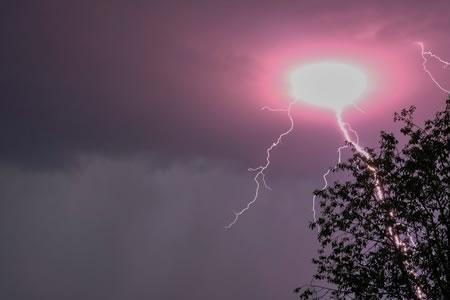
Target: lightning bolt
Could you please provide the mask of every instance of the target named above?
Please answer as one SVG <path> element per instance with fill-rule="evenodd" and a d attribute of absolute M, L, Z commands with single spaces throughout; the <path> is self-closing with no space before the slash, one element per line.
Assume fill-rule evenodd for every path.
<path fill-rule="evenodd" d="M 447 94 L 450 94 L 450 90 L 449 90 L 445 88 L 439 83 L 428 69 L 426 65 L 428 61 L 428 57 L 432 58 L 438 61 L 446 68 L 450 65 L 450 62 L 444 60 L 430 51 L 426 51 L 424 45 L 424 43 L 420 42 L 416 43 L 420 46 L 422 59 L 423 59 L 422 66 L 424 71 L 430 78 L 438 88 L 442 91 Z"/>
<path fill-rule="evenodd" d="M 234 212 L 234 218 L 229 224 L 224 227 L 229 230 L 238 220 L 240 216 L 244 214 L 258 199 L 261 186 L 261 182 L 266 189 L 272 190 L 265 180 L 265 172 L 269 167 L 271 162 L 270 157 L 271 157 L 271 153 L 281 142 L 284 137 L 288 135 L 293 131 L 294 127 L 294 122 L 291 111 L 293 104 L 297 101 L 292 101 L 287 108 L 283 109 L 277 108 L 273 108 L 266 106 L 261 109 L 272 112 L 285 112 L 287 115 L 290 122 L 290 125 L 287 130 L 281 133 L 277 138 L 266 150 L 266 157 L 265 164 L 259 166 L 255 168 L 249 168 L 248 171 L 252 172 L 256 172 L 253 179 L 256 185 L 254 195 L 251 201 L 248 202 L 246 206 L 242 208 L 239 212 Z"/>
<path fill-rule="evenodd" d="M 372 159 L 371 155 L 360 146 L 357 132 L 347 123 L 343 122 L 341 110 L 336 112 L 337 122 L 339 127 L 344 136 L 345 140 L 353 146 L 355 150 L 369 161 L 373 160 Z M 427 63 L 429 58 L 435 59 L 446 68 L 450 66 L 450 62 L 446 61 L 429 50 L 425 50 L 424 44 L 421 42 L 416 43 L 420 46 L 422 59 L 423 59 L 422 64 L 423 70 L 440 90 L 446 94 L 450 94 L 450 90 L 443 87 L 436 79 L 427 67 Z M 403 254 L 407 256 L 410 246 L 414 248 L 416 247 L 416 243 L 408 231 L 406 234 L 409 243 L 405 243 L 399 235 L 395 233 L 392 226 L 388 226 L 387 231 L 390 238 L 394 243 L 395 247 Z M 381 184 L 379 180 L 376 168 L 368 163 L 367 167 L 371 172 L 375 180 L 375 194 L 378 201 L 385 201 Z M 403 263 L 407 271 L 413 278 L 417 278 L 418 275 L 413 264 L 409 260 L 405 260 Z M 415 287 L 415 293 L 418 299 L 427 299 L 426 295 L 422 290 L 420 286 L 416 284 Z M 330 169 L 323 175 L 324 183 L 322 190 L 326 189 L 328 185 L 327 177 L 336 167 Z M 346 147 L 344 146 L 338 148 L 338 165 L 341 161 L 341 151 Z M 316 216 L 315 205 L 316 195 L 313 198 L 313 213 L 314 221 L 316 221 Z M 395 212 L 391 210 L 388 214 L 391 220 L 395 220 Z M 350 133 L 354 134 L 355 140 L 352 139 Z M 321 230 L 319 226 L 317 230 Z"/>
<path fill-rule="evenodd" d="M 324 191 L 328 186 L 328 180 L 327 178 L 331 172 L 335 170 L 341 162 L 342 154 L 342 150 L 349 147 L 347 146 L 349 145 L 344 145 L 337 148 L 338 158 L 337 163 L 334 168 L 329 168 L 322 176 L 324 184 L 322 188 L 321 187 L 321 191 Z M 312 199 L 312 205 L 313 219 L 315 223 L 317 221 L 316 214 L 316 195 L 314 195 Z M 318 231 L 320 231 L 320 226 L 318 226 Z M 353 132 L 353 129 L 349 129 L 352 130 Z"/>
<path fill-rule="evenodd" d="M 371 155 L 360 146 L 358 136 L 356 131 L 351 128 L 348 123 L 343 122 L 342 114 L 339 110 L 336 115 L 338 125 L 346 141 L 352 145 L 357 152 L 367 159 L 367 168 L 372 174 L 375 181 L 375 194 L 378 201 L 384 201 L 385 199 L 381 184 L 378 177 L 377 169 L 369 163 L 372 159 Z M 394 243 L 395 246 L 403 255 L 408 256 L 409 245 L 403 241 L 399 235 L 394 232 L 393 226 L 388 226 L 387 231 L 390 238 Z M 416 279 L 418 275 L 413 265 L 409 260 L 405 260 L 403 263 L 407 272 Z M 418 299 L 426 299 L 426 296 L 419 285 L 415 284 L 415 292 Z M 388 216 L 393 220 L 395 220 L 395 215 L 394 211 L 389 211 Z M 414 248 L 415 244 L 409 235 L 411 245 L 412 244 Z M 355 140 L 353 140 L 350 133 L 351 133 L 355 136 Z M 327 177 L 324 175 L 325 181 Z M 339 161 L 341 159 L 339 155 Z"/>
<path fill-rule="evenodd" d="M 344 145 L 337 148 L 338 158 L 337 163 L 334 168 L 329 168 L 322 176 L 324 183 L 323 187 L 322 187 L 321 191 L 324 191 L 328 186 L 328 182 L 327 178 L 330 173 L 335 170 L 341 162 L 342 156 L 342 150 L 348 148 L 348 145 Z M 356 144 L 359 144 L 359 137 L 357 133 L 350 125 L 351 124 L 345 123 L 343 121 L 342 125 L 355 136 Z M 312 201 L 313 219 L 315 223 L 317 221 L 316 214 L 316 195 L 314 195 Z M 318 226 L 318 231 L 320 231 L 320 226 Z M 361 110 L 361 112 L 365 113 L 365 111 Z"/>
<path fill-rule="evenodd" d="M 370 162 L 372 159 L 371 155 L 360 146 L 357 132 L 347 123 L 343 122 L 341 111 L 337 111 L 336 115 L 338 125 L 346 141 L 352 145 L 356 151 L 364 157 Z M 421 42 L 416 43 L 420 46 L 422 59 L 423 59 L 422 64 L 423 70 L 440 90 L 446 94 L 450 94 L 450 90 L 443 87 L 436 79 L 427 67 L 428 58 L 434 59 L 441 63 L 446 68 L 450 66 L 450 62 L 446 61 L 429 50 L 425 50 L 424 44 Z M 416 247 L 416 243 L 408 231 L 406 235 L 410 243 L 405 243 L 399 235 L 395 233 L 392 226 L 388 226 L 387 231 L 390 238 L 394 243 L 395 247 L 404 255 L 407 256 L 409 251 L 410 245 L 414 248 Z M 367 167 L 372 174 L 375 180 L 375 194 L 378 201 L 383 201 L 385 200 L 381 184 L 378 178 L 377 169 L 368 162 Z M 418 275 L 413 264 L 409 260 L 405 260 L 403 263 L 407 272 L 416 279 Z M 419 285 L 415 284 L 415 293 L 418 299 L 426 299 L 426 294 L 424 293 Z M 326 189 L 328 185 L 327 177 L 333 169 L 329 169 L 323 176 L 325 184 L 322 190 Z M 314 221 L 316 221 L 315 200 L 315 195 L 313 198 L 313 205 Z M 391 220 L 395 220 L 395 212 L 391 210 L 388 214 Z M 338 150 L 339 154 L 338 159 L 338 164 L 341 162 L 341 150 L 345 147 L 339 147 Z M 352 140 L 350 133 L 354 135 L 356 140 Z"/>
<path fill-rule="evenodd" d="M 436 60 L 442 64 L 445 69 L 450 66 L 450 62 L 446 61 L 429 50 L 425 50 L 425 47 L 423 42 L 417 42 L 417 45 L 419 45 L 421 51 L 422 63 L 423 70 L 429 77 L 438 88 L 443 92 L 447 94 L 450 94 L 450 90 L 449 90 L 445 88 L 439 83 L 428 69 L 426 65 L 428 61 L 428 57 L 429 57 Z M 416 247 L 416 243 L 408 231 L 407 235 L 411 244 L 414 247 Z"/>

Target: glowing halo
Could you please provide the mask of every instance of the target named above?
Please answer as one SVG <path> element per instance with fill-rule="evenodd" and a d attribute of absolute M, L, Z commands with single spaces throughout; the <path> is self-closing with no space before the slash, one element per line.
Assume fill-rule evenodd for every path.
<path fill-rule="evenodd" d="M 368 85 L 367 75 L 361 69 L 353 65 L 337 61 L 319 61 L 312 63 L 305 64 L 296 68 L 290 73 L 289 80 L 291 91 L 290 93 L 293 98 L 311 105 L 340 112 L 347 106 L 355 104 L 360 97 L 365 91 Z"/>

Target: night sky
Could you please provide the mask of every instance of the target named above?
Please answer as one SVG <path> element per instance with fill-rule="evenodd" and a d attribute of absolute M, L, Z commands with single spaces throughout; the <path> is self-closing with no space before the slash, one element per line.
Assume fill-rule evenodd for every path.
<path fill-rule="evenodd" d="M 286 107 L 290 100 L 286 86 L 286 74 L 293 65 L 325 57 L 334 57 L 359 63 L 374 75 L 373 88 L 358 104 L 366 113 L 350 107 L 343 116 L 357 130 L 363 146 L 376 147 L 380 130 L 397 131 L 399 126 L 392 122 L 394 112 L 411 105 L 417 105 L 416 121 L 420 123 L 444 107 L 445 96 L 423 71 L 419 41 L 441 57 L 450 59 L 450 1 L 59 1 L 1 1 L 0 9 L 0 299 L 84 299 L 218 299 L 296 299 L 292 289 L 309 281 L 315 269 L 310 261 L 317 249 L 315 233 L 307 228 L 312 218 L 312 192 L 323 185 L 322 174 L 338 160 L 336 150 L 344 141 L 333 113 L 298 103 L 294 108 L 295 129 L 273 153 L 271 166 L 266 178 L 273 191 L 263 191 L 255 205 L 229 230 L 223 229 L 233 218 L 233 214 L 251 200 L 255 186 L 248 168 L 260 165 L 265 160 L 265 149 L 289 124 L 286 114 L 261 111 L 262 106 Z M 446 88 L 450 88 L 450 71 L 431 60 L 427 66 Z"/>

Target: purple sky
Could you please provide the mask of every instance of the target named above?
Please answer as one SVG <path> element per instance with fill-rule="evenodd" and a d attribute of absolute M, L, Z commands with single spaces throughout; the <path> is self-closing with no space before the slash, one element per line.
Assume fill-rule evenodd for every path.
<path fill-rule="evenodd" d="M 336 148 L 344 142 L 332 113 L 322 112 L 299 104 L 294 110 L 295 130 L 274 152 L 267 180 L 274 190 L 265 192 L 256 204 L 230 231 L 223 228 L 233 217 L 232 211 L 242 208 L 252 197 L 254 185 L 247 168 L 259 165 L 264 159 L 265 149 L 288 124 L 286 115 L 261 111 L 263 105 L 285 107 L 288 102 L 283 78 L 293 63 L 331 56 L 358 61 L 376 73 L 377 85 L 371 95 L 360 101 L 365 114 L 351 108 L 344 116 L 359 133 L 363 145 L 375 147 L 380 130 L 395 130 L 392 120 L 393 112 L 413 104 L 418 107 L 417 120 L 421 122 L 443 106 L 445 96 L 422 71 L 420 50 L 414 42 L 421 41 L 437 54 L 450 59 L 450 1 L 160 1 L 3 1 L 0 5 L 0 88 L 0 224 L 1 252 L 0 299 L 296 299 L 291 290 L 310 280 L 314 270 L 310 261 L 316 250 L 315 234 L 306 227 L 312 218 L 311 191 L 322 186 L 322 173 L 337 161 Z M 430 61 L 429 67 L 445 87 L 450 88 L 450 72 Z"/>

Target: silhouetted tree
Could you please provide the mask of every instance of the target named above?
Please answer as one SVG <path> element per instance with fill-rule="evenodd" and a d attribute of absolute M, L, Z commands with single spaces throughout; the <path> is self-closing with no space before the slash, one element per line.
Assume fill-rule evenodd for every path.
<path fill-rule="evenodd" d="M 395 114 L 394 120 L 402 122 L 401 134 L 407 139 L 401 144 L 392 133 L 382 132 L 378 151 L 367 149 L 373 158 L 369 161 L 354 150 L 352 156 L 348 161 L 337 166 L 334 170 L 345 176 L 343 182 L 335 182 L 326 189 L 314 192 L 320 199 L 321 217 L 311 224 L 312 229 L 319 229 L 318 238 L 320 245 L 317 258 L 312 260 L 318 268 L 310 284 L 296 289 L 301 299 L 418 299 L 417 288 L 421 289 L 428 299 L 450 299 L 450 247 L 449 243 L 450 229 L 449 203 L 450 193 L 450 96 L 444 111 L 438 112 L 434 118 L 425 122 L 422 127 L 413 123 L 414 106 L 404 110 L 399 114 Z M 376 195 L 377 184 L 381 188 L 384 200 L 380 200 Z M 376 178 L 367 166 L 373 166 L 376 170 Z M 404 246 L 403 250 L 395 240 L 396 235 Z"/>

